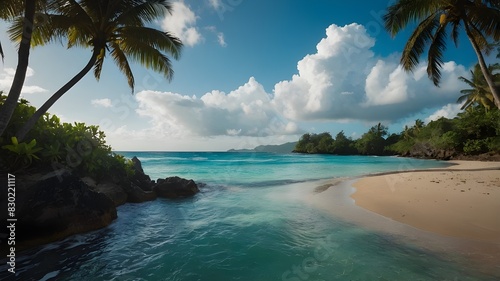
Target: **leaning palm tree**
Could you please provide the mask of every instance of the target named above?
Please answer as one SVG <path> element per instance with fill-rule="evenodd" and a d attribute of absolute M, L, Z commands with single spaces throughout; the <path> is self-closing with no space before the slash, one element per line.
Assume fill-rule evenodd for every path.
<path fill-rule="evenodd" d="M 492 94 L 478 64 L 477 63 L 472 71 L 471 69 L 471 78 L 470 80 L 464 77 L 459 77 L 459 79 L 467 84 L 472 88 L 466 89 L 460 91 L 463 95 L 458 98 L 457 103 L 463 103 L 461 109 L 466 110 L 470 108 L 476 104 L 482 105 L 487 111 L 495 106 Z M 496 64 L 488 66 L 488 71 L 493 74 L 493 78 L 496 83 L 500 82 L 500 73 L 493 73 L 496 71 L 500 70 L 500 64 Z"/>
<path fill-rule="evenodd" d="M 424 127 L 425 123 L 420 119 L 416 119 L 415 122 L 414 126 L 412 128 L 416 134 L 420 133 L 421 129 Z"/>
<path fill-rule="evenodd" d="M 37 1 L 25 1 L 25 4 L 18 0 L 2 0 L 0 3 L 0 18 L 9 20 L 18 15 L 23 14 L 21 24 L 20 42 L 18 52 L 18 62 L 12 85 L 9 91 L 7 98 L 4 103 L 0 108 L 0 136 L 2 136 L 10 121 L 18 102 L 25 79 L 28 66 L 32 34 L 32 30 L 34 25 L 34 19 Z M 0 52 L 3 60 L 4 53 L 0 45 Z"/>
<path fill-rule="evenodd" d="M 400 134 L 402 135 L 404 140 L 409 141 L 412 137 L 413 139 L 413 128 L 408 127 L 408 125 L 405 125 L 403 132 Z"/>
<path fill-rule="evenodd" d="M 395 4 L 391 5 L 384 16 L 385 28 L 394 36 L 411 23 L 418 21 L 418 25 L 407 42 L 401 58 L 401 64 L 406 71 L 411 71 L 418 65 L 420 57 L 429 45 L 427 73 L 435 85 L 439 85 L 443 60 L 443 53 L 446 47 L 446 41 L 449 31 L 452 39 L 457 46 L 460 29 L 464 29 L 478 58 L 479 64 L 495 101 L 496 105 L 500 108 L 500 99 L 499 90 L 495 86 L 491 75 L 488 71 L 482 52 L 488 52 L 490 47 L 487 40 L 491 38 L 497 42 L 500 38 L 500 2 L 495 0 L 397 0 Z"/>
<path fill-rule="evenodd" d="M 105 57 L 108 52 L 121 71 L 127 77 L 129 86 L 134 90 L 134 77 L 129 63 L 130 59 L 137 61 L 147 68 L 162 73 L 169 81 L 174 77 L 170 59 L 165 52 L 177 60 L 180 56 L 182 45 L 181 41 L 169 33 L 160 31 L 146 25 L 172 12 L 171 2 L 164 0 L 83 0 L 79 1 L 71 0 L 63 0 L 64 4 L 53 8 L 59 13 L 46 15 L 48 24 L 34 30 L 34 45 L 41 45 L 56 40 L 67 39 L 68 48 L 77 46 L 91 48 L 93 53 L 85 67 L 46 101 L 16 134 L 19 140 L 22 140 L 35 124 L 38 119 L 64 94 L 89 72 L 93 68 L 95 77 L 99 80 Z M 20 34 L 19 25 L 13 25 L 9 31 L 13 40 L 19 40 Z"/>

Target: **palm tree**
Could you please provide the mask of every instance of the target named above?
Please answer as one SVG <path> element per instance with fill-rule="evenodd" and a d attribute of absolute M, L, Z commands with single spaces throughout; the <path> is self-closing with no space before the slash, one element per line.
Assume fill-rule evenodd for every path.
<path fill-rule="evenodd" d="M 388 128 L 387 127 L 383 125 L 379 122 L 377 125 L 370 128 L 369 132 L 373 134 L 378 137 L 383 137 L 387 135 Z"/>
<path fill-rule="evenodd" d="M 457 103 L 464 103 L 461 108 L 462 110 L 471 108 L 475 104 L 479 104 L 483 106 L 487 111 L 495 106 L 492 94 L 478 64 L 477 63 L 472 71 L 471 69 L 471 80 L 470 80 L 462 76 L 458 79 L 468 84 L 472 89 L 465 89 L 460 91 L 463 95 L 458 98 Z M 500 64 L 495 64 L 488 67 L 488 71 L 492 73 L 500 69 Z M 496 72 L 493 76 L 495 81 L 500 81 L 500 74 Z"/>
<path fill-rule="evenodd" d="M 406 71 L 411 71 L 419 64 L 419 58 L 428 46 L 428 64 L 427 73 L 435 85 L 439 85 L 443 60 L 443 53 L 446 48 L 446 40 L 450 31 L 450 35 L 455 44 L 458 45 L 459 32 L 462 27 L 467 35 L 478 58 L 479 64 L 496 103 L 500 109 L 500 99 L 499 90 L 495 87 L 493 79 L 486 66 L 482 51 L 489 51 L 488 37 L 496 41 L 500 40 L 500 1 L 494 0 L 397 0 L 395 4 L 391 5 L 384 16 L 385 27 L 393 37 L 410 23 L 415 22 L 419 23 L 406 44 L 401 59 L 401 64 Z"/>
<path fill-rule="evenodd" d="M 402 133 L 404 140 L 408 141 L 409 140 L 413 137 L 413 128 L 409 128 L 406 124 Z"/>
<path fill-rule="evenodd" d="M 34 23 L 34 19 L 37 1 L 25 1 L 25 5 L 16 0 L 2 0 L 0 3 L 0 19 L 11 19 L 23 12 L 19 11 L 20 7 L 24 7 L 24 15 L 21 19 L 21 30 L 19 47 L 18 52 L 18 62 L 12 85 L 6 100 L 0 109 L 0 136 L 2 136 L 9 123 L 17 104 L 25 79 L 28 66 L 32 33 Z M 3 60 L 4 53 L 0 45 L 0 52 Z"/>
<path fill-rule="evenodd" d="M 164 53 L 170 54 L 173 58 L 179 59 L 182 47 L 182 42 L 171 34 L 146 26 L 161 17 L 172 11 L 170 2 L 166 0 L 80 0 L 64 0 L 64 5 L 51 7 L 59 13 L 47 15 L 47 25 L 34 29 L 34 45 L 41 45 L 56 40 L 67 38 L 68 49 L 75 46 L 87 47 L 92 49 L 92 55 L 85 67 L 46 101 L 16 134 L 19 140 L 22 140 L 40 117 L 65 93 L 79 81 L 93 68 L 95 78 L 99 80 L 105 57 L 108 52 L 121 71 L 127 77 L 129 86 L 134 90 L 134 77 L 129 63 L 130 59 L 137 61 L 147 68 L 162 73 L 169 81 L 174 77 L 170 59 Z M 20 33 L 18 25 L 14 25 L 10 30 L 12 40 L 19 40 Z"/>
<path fill-rule="evenodd" d="M 418 134 L 424 126 L 426 124 L 420 119 L 416 119 L 415 122 L 414 126 L 412 127 L 413 131 L 415 131 L 416 134 Z"/>

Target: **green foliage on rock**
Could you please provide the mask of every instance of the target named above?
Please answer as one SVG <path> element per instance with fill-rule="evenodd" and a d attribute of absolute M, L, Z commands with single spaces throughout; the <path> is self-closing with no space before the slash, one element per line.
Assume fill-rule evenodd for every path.
<path fill-rule="evenodd" d="M 72 124 L 68 123 L 62 123 L 57 116 L 46 113 L 42 118 L 38 120 L 35 127 L 27 136 L 25 142 L 18 143 L 16 138 L 6 136 L 13 136 L 26 119 L 34 113 L 35 108 L 22 98 L 16 108 L 11 121 L 4 134 L 0 139 L 0 170 L 11 172 L 46 172 L 66 170 L 70 170 L 82 176 L 89 176 L 98 181 L 110 176 L 118 180 L 126 178 L 133 174 L 133 163 L 129 160 L 112 152 L 111 147 L 105 143 L 105 134 L 96 126 L 76 122 Z M 5 95 L 0 95 L 0 106 L 5 100 Z"/>
<path fill-rule="evenodd" d="M 27 167 L 33 163 L 33 159 L 41 159 L 35 154 L 43 149 L 35 146 L 37 145 L 35 138 L 28 143 L 24 142 L 19 143 L 16 137 L 11 137 L 12 144 L 3 145 L 1 148 L 6 150 L 14 154 L 13 159 L 15 159 L 11 162 L 11 166 L 15 169 L 19 169 L 22 168 Z"/>

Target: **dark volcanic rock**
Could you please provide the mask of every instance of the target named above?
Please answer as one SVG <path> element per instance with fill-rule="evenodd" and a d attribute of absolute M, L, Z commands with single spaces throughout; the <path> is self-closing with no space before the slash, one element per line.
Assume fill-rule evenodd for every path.
<path fill-rule="evenodd" d="M 144 174 L 144 171 L 142 167 L 142 164 L 139 159 L 135 156 L 130 160 L 133 162 L 134 166 L 134 170 L 143 174 Z"/>
<path fill-rule="evenodd" d="M 86 184 L 77 177 L 68 173 L 58 176 L 52 176 L 41 181 L 29 188 L 27 195 L 21 200 L 26 200 L 25 204 L 18 204 L 25 207 L 18 210 L 17 214 L 16 237 L 19 244 L 26 248 L 31 246 L 59 240 L 71 235 L 95 230 L 109 225 L 117 216 L 115 205 L 107 196 L 91 190 Z"/>
<path fill-rule="evenodd" d="M 129 201 L 128 200 L 128 196 L 129 197 L 127 193 L 120 185 L 113 183 L 105 182 L 107 183 L 103 183 L 97 184 L 97 186 L 93 189 L 96 191 L 105 195 L 109 198 L 114 202 L 115 206 L 119 206 L 124 204 Z"/>
<path fill-rule="evenodd" d="M 436 148 L 428 142 L 419 142 L 414 145 L 411 149 L 405 156 L 419 158 L 435 159 L 442 160 L 448 160 L 453 159 L 457 156 L 457 152 L 453 149 L 440 149 Z"/>
<path fill-rule="evenodd" d="M 136 156 L 135 156 L 131 159 L 134 165 L 133 167 L 135 172 L 131 179 L 131 182 L 145 191 L 152 191 L 153 185 L 154 185 L 149 176 L 145 174 L 140 161 Z"/>
<path fill-rule="evenodd" d="M 157 194 L 153 191 L 145 191 L 133 183 L 131 183 L 130 187 L 125 189 L 127 193 L 128 197 L 128 198 L 127 202 L 134 203 L 141 203 L 143 202 L 155 200 L 157 198 Z"/>
<path fill-rule="evenodd" d="M 153 188 L 156 193 L 159 197 L 172 198 L 176 198 L 189 197 L 194 195 L 199 192 L 198 186 L 193 180 L 189 180 L 177 177 L 169 177 L 169 178 L 158 180 L 158 182 Z"/>

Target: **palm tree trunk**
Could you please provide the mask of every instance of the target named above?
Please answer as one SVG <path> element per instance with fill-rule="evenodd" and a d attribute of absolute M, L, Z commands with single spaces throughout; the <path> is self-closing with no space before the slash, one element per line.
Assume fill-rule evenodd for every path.
<path fill-rule="evenodd" d="M 18 63 L 12 85 L 7 98 L 0 110 L 0 136 L 2 136 L 9 123 L 17 104 L 25 79 L 29 61 L 30 48 L 36 4 L 36 0 L 27 0 L 25 3 L 25 12 L 24 17 L 22 39 L 19 46 L 18 55 Z"/>
<path fill-rule="evenodd" d="M 473 35 L 470 30 L 468 23 L 464 21 L 464 24 L 467 35 L 469 39 L 478 58 L 478 60 L 481 70 L 490 89 L 493 95 L 495 105 L 500 109 L 500 95 L 497 88 L 494 83 L 493 79 L 490 72 L 489 72 L 485 62 L 484 57 L 481 52 L 479 46 L 475 40 Z"/>
<path fill-rule="evenodd" d="M 68 82 L 63 86 L 46 101 L 28 120 L 23 126 L 15 135 L 20 143 L 25 137 L 28 132 L 34 127 L 36 123 L 48 110 L 52 105 L 70 89 L 78 82 L 91 70 L 95 63 L 97 59 L 98 53 L 97 49 L 94 49 L 93 53 L 91 58 L 85 67 L 76 75 Z"/>
<path fill-rule="evenodd" d="M 2 63 L 4 59 L 4 54 L 1 43 L 0 41 L 0 55 L 2 58 Z"/>

